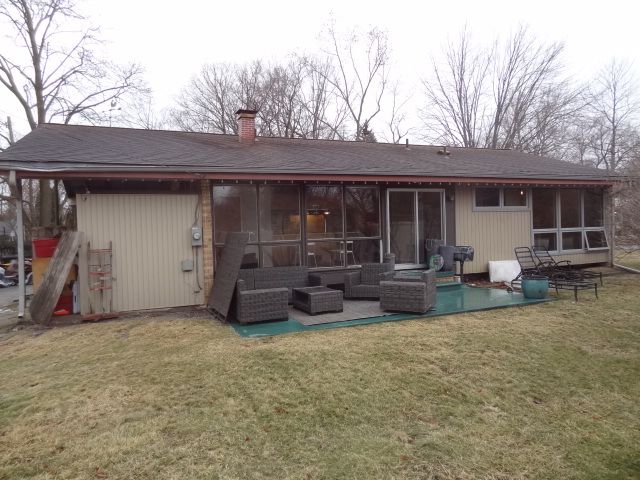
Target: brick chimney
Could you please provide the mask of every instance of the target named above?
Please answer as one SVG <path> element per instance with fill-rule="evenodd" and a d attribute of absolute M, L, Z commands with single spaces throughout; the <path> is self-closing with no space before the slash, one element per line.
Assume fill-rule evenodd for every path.
<path fill-rule="evenodd" d="M 238 124 L 238 133 L 239 141 L 242 142 L 251 143 L 255 141 L 256 134 L 255 119 L 257 111 L 251 110 L 240 109 L 236 111 L 236 116 Z"/>

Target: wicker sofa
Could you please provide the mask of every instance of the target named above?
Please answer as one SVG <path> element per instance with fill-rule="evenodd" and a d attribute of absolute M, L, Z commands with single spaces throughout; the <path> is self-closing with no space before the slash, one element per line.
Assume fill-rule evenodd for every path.
<path fill-rule="evenodd" d="M 395 269 L 395 255 L 391 254 L 387 254 L 384 258 L 384 263 L 364 263 L 359 271 L 346 273 L 344 277 L 345 284 L 344 298 L 378 299 L 380 295 L 379 288 L 379 284 L 381 280 L 392 277 Z"/>
<path fill-rule="evenodd" d="M 391 280 L 385 280 L 380 282 L 380 306 L 382 310 L 389 311 L 407 312 L 416 313 L 425 313 L 435 307 L 436 303 L 436 278 L 435 271 L 431 269 L 425 271 L 418 277 L 411 278 L 407 277 L 395 277 Z"/>
<path fill-rule="evenodd" d="M 241 323 L 249 323 L 288 318 L 288 304 L 292 302 L 292 288 L 320 285 L 320 277 L 314 274 L 310 275 L 306 266 L 293 267 L 272 267 L 248 269 L 240 269 L 236 284 L 235 305 L 236 320 Z"/>

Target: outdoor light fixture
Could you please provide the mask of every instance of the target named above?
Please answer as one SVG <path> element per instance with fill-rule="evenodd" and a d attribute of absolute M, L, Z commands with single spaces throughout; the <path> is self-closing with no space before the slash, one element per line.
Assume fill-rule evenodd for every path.
<path fill-rule="evenodd" d="M 327 209 L 323 209 L 319 208 L 319 205 L 315 204 L 309 209 L 307 209 L 307 214 L 310 215 L 329 215 L 330 213 L 331 212 Z"/>

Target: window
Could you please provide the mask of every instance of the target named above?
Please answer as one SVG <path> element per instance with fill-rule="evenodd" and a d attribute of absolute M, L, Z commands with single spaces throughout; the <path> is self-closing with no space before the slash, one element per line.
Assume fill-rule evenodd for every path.
<path fill-rule="evenodd" d="M 301 232 L 300 222 L 299 189 L 297 186 L 262 185 L 259 188 L 260 200 L 259 204 L 260 210 L 260 241 L 300 240 Z"/>
<path fill-rule="evenodd" d="M 475 197 L 474 205 L 477 210 L 525 210 L 528 206 L 528 193 L 526 188 L 518 188 L 478 187 L 474 189 Z"/>
<path fill-rule="evenodd" d="M 506 207 L 527 207 L 527 193 L 526 189 L 522 188 L 504 188 L 503 191 L 503 199 L 504 197 L 503 205 Z"/>
<path fill-rule="evenodd" d="M 604 230 L 595 230 L 591 231 L 586 231 L 586 237 L 587 247 L 589 250 L 598 249 L 608 249 L 608 246 L 606 236 Z"/>
<path fill-rule="evenodd" d="M 609 249 L 604 229 L 603 202 L 602 191 L 573 189 L 533 189 L 532 194 L 532 211 L 533 239 L 534 245 L 543 247 L 553 251 L 567 251 Z"/>
<path fill-rule="evenodd" d="M 380 261 L 380 204 L 378 187 L 359 186 L 307 185 L 305 189 L 305 217 L 307 243 L 306 248 L 308 267 L 340 267 Z"/>
<path fill-rule="evenodd" d="M 501 204 L 500 199 L 500 188 L 475 188 L 475 203 L 476 207 L 500 207 Z"/>
<path fill-rule="evenodd" d="M 534 229 L 547 229 L 556 227 L 556 191 L 549 189 L 534 189 L 532 192 L 533 208 L 532 206 L 533 226 Z"/>
<path fill-rule="evenodd" d="M 242 268 L 301 265 L 306 263 L 309 267 L 340 267 L 381 261 L 380 191 L 376 186 L 307 185 L 304 189 L 298 185 L 270 184 L 253 185 L 241 184 L 237 185 L 215 185 L 212 189 L 215 250 L 218 257 L 228 232 L 237 231 L 249 232 L 250 236 L 242 263 Z"/>
<path fill-rule="evenodd" d="M 226 233 L 233 231 L 250 232 L 249 240 L 242 262 L 242 268 L 252 268 L 260 266 L 288 266 L 300 264 L 301 225 L 300 220 L 300 188 L 296 185 L 215 185 L 213 189 L 213 208 L 216 255 L 218 255 L 226 239 Z"/>
<path fill-rule="evenodd" d="M 604 226 L 603 203 L 603 197 L 602 192 L 588 190 L 584 192 L 584 199 L 585 227 L 600 227 Z"/>
<path fill-rule="evenodd" d="M 214 203 L 213 211 L 215 226 L 215 244 L 224 244 L 228 232 L 236 232 L 238 231 L 250 233 L 250 241 L 257 241 L 257 194 L 254 186 L 250 185 L 238 185 L 234 186 L 217 186 L 213 187 Z"/>
<path fill-rule="evenodd" d="M 574 189 L 560 190 L 560 201 L 561 223 L 561 228 L 573 228 L 582 226 L 581 211 L 581 191 Z"/>

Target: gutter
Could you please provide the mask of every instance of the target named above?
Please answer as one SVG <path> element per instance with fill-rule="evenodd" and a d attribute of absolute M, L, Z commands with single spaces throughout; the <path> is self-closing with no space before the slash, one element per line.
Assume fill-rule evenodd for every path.
<path fill-rule="evenodd" d="M 368 175 L 337 172 L 309 172 L 303 173 L 299 171 L 259 172 L 234 171 L 230 169 L 226 171 L 212 172 L 195 171 L 188 169 L 175 172 L 169 171 L 159 172 L 159 167 L 137 168 L 137 170 L 127 169 L 112 170 L 100 169 L 89 171 L 71 171 L 66 169 L 42 171 L 24 170 L 20 171 L 20 178 L 49 178 L 68 179 L 79 178 L 87 180 L 98 179 L 144 179 L 193 180 L 208 179 L 212 180 L 271 181 L 365 182 L 376 183 L 403 183 L 426 184 L 444 183 L 464 185 L 537 185 L 546 186 L 587 185 L 610 186 L 616 183 L 612 179 L 566 178 L 558 177 L 538 178 L 525 177 L 469 176 L 400 175 L 395 174 L 373 173 Z"/>

